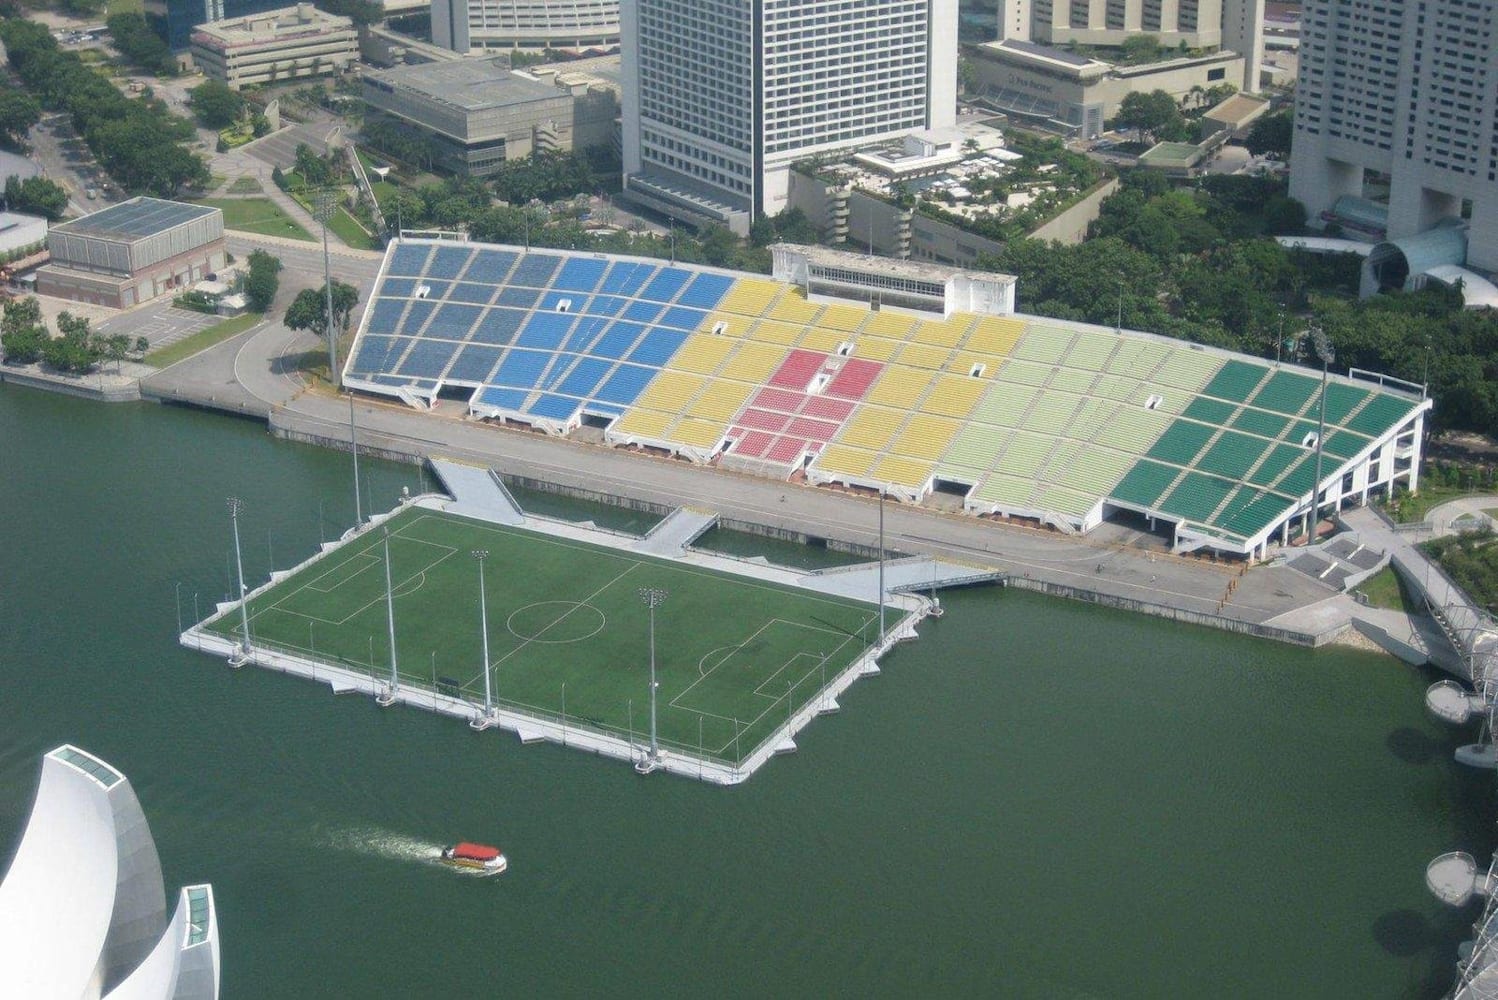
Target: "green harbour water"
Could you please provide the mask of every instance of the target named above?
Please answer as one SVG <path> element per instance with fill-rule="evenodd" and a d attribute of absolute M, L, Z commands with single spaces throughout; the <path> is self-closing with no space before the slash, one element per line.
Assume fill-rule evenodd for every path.
<path fill-rule="evenodd" d="M 813 722 L 787 755 L 736 789 L 632 772 L 626 766 L 550 745 L 522 747 L 515 739 L 253 669 L 238 671 L 175 644 L 177 621 L 225 596 L 231 543 L 225 496 L 242 496 L 245 563 L 252 585 L 308 556 L 354 517 L 347 455 L 272 440 L 260 424 L 147 404 L 108 406 L 0 386 L 0 865 L 7 862 L 34 793 L 40 753 L 68 741 L 97 753 L 129 775 L 151 824 L 169 885 L 211 880 L 220 910 L 224 997 L 778 996 L 1101 998 L 1216 997 L 1439 998 L 1474 914 L 1442 908 L 1423 887 L 1425 863 L 1451 848 L 1486 856 L 1494 848 L 1492 778 L 1455 765 L 1450 750 L 1473 736 L 1428 719 L 1422 693 L 1437 675 L 1354 649 L 1304 650 L 991 587 L 944 595 L 948 612 L 843 696 L 841 713 Z M 464 878 L 428 860 L 440 844 L 465 837 L 502 845 L 512 870 L 497 879 Z M 416 467 L 362 462 L 376 510 L 423 484 Z"/>

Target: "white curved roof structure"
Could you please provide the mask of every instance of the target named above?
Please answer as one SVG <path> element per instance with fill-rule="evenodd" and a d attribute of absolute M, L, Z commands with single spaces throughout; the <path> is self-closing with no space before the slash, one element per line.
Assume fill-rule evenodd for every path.
<path fill-rule="evenodd" d="M 127 778 L 104 761 L 66 744 L 44 755 L 38 791 L 19 846 L 0 888 L 0 996 L 66 1000 L 187 1000 L 216 1000 L 219 983 L 217 929 L 209 886 L 184 888 L 172 920 L 167 920 L 160 862 L 144 814 Z"/>

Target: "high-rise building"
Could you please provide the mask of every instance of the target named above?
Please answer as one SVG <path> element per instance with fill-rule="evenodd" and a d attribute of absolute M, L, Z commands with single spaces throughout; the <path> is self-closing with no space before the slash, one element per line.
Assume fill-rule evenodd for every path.
<path fill-rule="evenodd" d="M 584 51 L 616 49 L 620 38 L 620 0 L 431 0 L 431 27 L 433 43 L 459 53 L 489 49 L 511 50 L 515 49 Z"/>
<path fill-rule="evenodd" d="M 1498 271 L 1498 3 L 1493 0 L 1387 0 L 1383 3 L 1350 5 L 1322 0 L 1307 0 L 1303 9 L 1289 192 L 1306 205 L 1313 219 L 1345 195 L 1362 196 L 1369 172 L 1388 187 L 1387 237 L 1392 240 L 1425 231 L 1447 219 L 1467 219 L 1467 264 L 1479 270 Z"/>
<path fill-rule="evenodd" d="M 173 50 L 183 50 L 189 47 L 192 31 L 200 25 L 232 18 L 261 13 L 286 6 L 288 0 L 144 0 L 144 11 L 147 16 L 156 19 L 165 33 L 167 42 Z"/>
<path fill-rule="evenodd" d="M 956 125 L 957 0 L 623 0 L 621 7 L 623 62 L 623 147 L 627 190 L 639 201 L 691 223 L 718 222 L 744 234 L 755 215 L 779 213 L 787 204 L 791 163 L 821 153 L 880 142 L 917 130 L 946 129 Z"/>
<path fill-rule="evenodd" d="M 1238 54 L 1244 60 L 1241 78 L 1228 80 L 1243 91 L 1258 91 L 1263 58 L 1264 0 L 1059 0 L 1000 0 L 998 14 L 999 39 L 1055 45 L 1072 44 L 1101 47 L 1118 47 L 1131 38 L 1148 35 L 1156 38 L 1162 49 L 1185 52 L 1224 49 Z"/>

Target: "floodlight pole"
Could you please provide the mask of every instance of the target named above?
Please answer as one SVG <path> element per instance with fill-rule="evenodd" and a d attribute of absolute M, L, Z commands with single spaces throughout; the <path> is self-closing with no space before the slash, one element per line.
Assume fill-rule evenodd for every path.
<path fill-rule="evenodd" d="M 321 224 L 324 262 L 325 318 L 325 330 L 330 365 L 329 382 L 337 388 L 341 383 L 337 366 L 331 287 L 330 258 L 328 240 L 328 223 L 333 212 L 333 198 L 331 192 L 324 190 L 318 194 L 315 216 Z"/>
<path fill-rule="evenodd" d="M 358 459 L 358 450 L 355 419 L 355 402 L 353 393 L 349 391 L 349 402 L 351 451 L 353 462 L 354 489 L 356 505 L 356 518 L 355 531 L 363 524 L 361 490 Z"/>
<path fill-rule="evenodd" d="M 383 543 L 385 570 L 387 619 L 390 649 L 390 661 L 391 673 L 386 691 L 375 699 L 380 706 L 387 707 L 394 703 L 398 684 L 396 637 L 393 612 L 393 595 L 390 554 L 390 534 L 388 526 L 384 529 Z"/>
<path fill-rule="evenodd" d="M 885 609 L 885 553 L 884 514 L 885 490 L 882 486 L 879 493 L 878 542 L 879 555 L 878 574 L 879 632 L 879 645 L 883 645 L 886 630 Z"/>
<path fill-rule="evenodd" d="M 643 774 L 651 772 L 660 766 L 660 756 L 657 725 L 657 690 L 655 648 L 655 610 L 669 597 L 669 591 L 663 588 L 643 587 L 638 589 L 638 595 L 648 608 L 649 614 L 650 713 L 650 745 L 647 758 L 636 764 L 636 770 Z"/>
<path fill-rule="evenodd" d="M 240 540 L 237 518 L 243 507 L 243 503 L 238 497 L 229 497 L 227 502 L 231 517 L 235 547 L 235 553 L 242 622 L 242 640 L 238 653 L 229 660 L 231 666 L 240 666 L 249 660 L 251 652 L 249 621 L 247 603 L 247 592 L 244 581 Z"/>
<path fill-rule="evenodd" d="M 1319 422 L 1316 452 L 1315 471 L 1307 529 L 1308 534 L 1307 545 L 1311 544 L 1314 540 L 1309 533 L 1319 526 L 1320 491 L 1323 468 L 1323 449 L 1325 433 L 1326 401 L 1329 367 L 1335 357 L 1334 349 L 1320 326 L 1313 324 L 1308 331 L 1315 351 L 1323 362 L 1323 374 L 1319 408 Z"/>
<path fill-rule="evenodd" d="M 481 730 L 493 724 L 494 708 L 492 698 L 485 586 L 484 579 L 484 562 L 489 554 L 487 550 L 475 549 L 471 554 L 478 561 L 479 573 L 479 593 L 481 617 L 483 668 L 485 701 L 483 716 L 470 723 L 472 729 Z"/>

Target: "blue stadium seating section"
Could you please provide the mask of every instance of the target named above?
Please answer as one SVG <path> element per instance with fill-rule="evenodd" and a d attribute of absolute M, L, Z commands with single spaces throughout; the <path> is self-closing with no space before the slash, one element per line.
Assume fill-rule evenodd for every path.
<path fill-rule="evenodd" d="M 663 262 L 614 260 L 554 251 L 525 252 L 467 244 L 400 241 L 390 249 L 382 282 L 377 288 L 347 372 L 377 386 L 433 388 L 441 384 L 474 386 L 473 405 L 565 424 L 581 413 L 618 414 L 631 405 L 733 285 L 733 277 L 695 272 Z"/>

